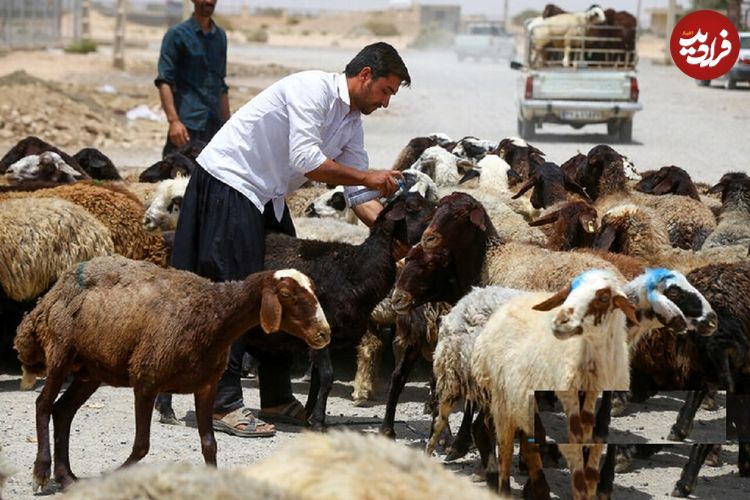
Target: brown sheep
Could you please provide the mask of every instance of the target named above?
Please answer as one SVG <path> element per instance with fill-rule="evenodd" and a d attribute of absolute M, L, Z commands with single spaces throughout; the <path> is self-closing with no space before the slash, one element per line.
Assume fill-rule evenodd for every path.
<path fill-rule="evenodd" d="M 76 479 L 70 468 L 68 452 L 71 422 L 76 412 L 103 382 L 118 387 L 133 387 L 135 398 L 136 433 L 132 451 L 124 466 L 136 463 L 148 453 L 151 413 L 158 392 L 193 393 L 203 456 L 207 464 L 216 465 L 216 444 L 211 423 L 213 404 L 218 381 L 226 366 L 229 347 L 240 335 L 259 324 L 267 334 L 282 330 L 303 339 L 312 349 L 321 349 L 330 342 L 330 328 L 308 277 L 293 269 L 255 273 L 240 281 L 215 283 L 191 273 L 118 257 L 99 257 L 79 264 L 66 272 L 21 323 L 14 344 L 23 368 L 22 388 L 30 386 L 34 376 L 47 372 L 46 382 L 36 402 L 36 421 L 38 450 L 33 473 L 34 488 L 45 487 L 49 481 L 51 461 L 48 429 L 50 416 L 54 418 L 55 446 L 55 480 L 65 487 Z M 56 398 L 68 374 L 73 376 L 73 382 L 56 403 Z"/>

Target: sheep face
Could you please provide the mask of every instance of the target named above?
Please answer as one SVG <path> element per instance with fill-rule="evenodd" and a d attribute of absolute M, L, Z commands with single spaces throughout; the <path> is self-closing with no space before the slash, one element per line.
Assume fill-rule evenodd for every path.
<path fill-rule="evenodd" d="M 313 349 L 321 349 L 330 343 L 331 333 L 329 324 L 315 294 L 314 286 L 309 277 L 302 273 L 293 269 L 286 269 L 273 272 L 273 278 L 263 289 L 260 316 L 260 323 L 262 328 L 266 333 L 270 333 L 282 330 L 303 340 Z"/>
<path fill-rule="evenodd" d="M 311 202 L 306 208 L 304 212 L 305 217 L 337 218 L 342 219 L 346 217 L 345 213 L 347 208 L 344 193 L 344 188 L 340 186 L 321 195 Z"/>
<path fill-rule="evenodd" d="M 690 284 L 684 275 L 678 272 L 664 269 L 651 269 L 646 272 L 646 287 L 647 300 L 658 320 L 668 328 L 677 333 L 683 333 L 688 329 L 704 336 L 711 335 L 716 331 L 718 324 L 717 316 L 709 303 L 701 293 Z"/>
<path fill-rule="evenodd" d="M 440 272 L 450 265 L 451 258 L 450 253 L 447 249 L 441 249 L 431 252 L 426 252 L 421 244 L 413 246 L 405 259 L 405 263 L 399 275 L 396 287 L 393 292 L 391 298 L 392 305 L 397 314 L 408 314 L 413 308 L 428 302 L 446 302 L 455 303 L 461 298 L 456 286 L 450 283 L 444 283 L 441 278 L 444 274 Z"/>
<path fill-rule="evenodd" d="M 638 321 L 635 315 L 635 309 L 626 296 L 619 281 L 609 271 L 592 270 L 583 273 L 573 280 L 568 288 L 564 289 L 549 299 L 533 307 L 534 310 L 547 311 L 560 306 L 560 309 L 552 320 L 552 330 L 555 337 L 561 340 L 582 334 L 587 323 L 597 327 L 616 309 L 622 311 L 630 322 L 637 325 Z"/>
<path fill-rule="evenodd" d="M 41 180 L 64 183 L 74 182 L 78 179 L 83 178 L 82 174 L 66 164 L 64 160 L 55 152 L 47 151 L 37 155 L 30 155 L 25 157 L 11 165 L 6 172 L 6 176 L 12 184 L 16 184 L 33 180 Z"/>
<path fill-rule="evenodd" d="M 175 179 L 168 179 L 161 182 L 154 196 L 154 198 L 144 216 L 143 223 L 144 228 L 149 231 L 161 230 L 166 231 L 174 230 L 176 227 L 184 194 L 186 190 L 189 178 L 185 177 L 180 177 Z"/>

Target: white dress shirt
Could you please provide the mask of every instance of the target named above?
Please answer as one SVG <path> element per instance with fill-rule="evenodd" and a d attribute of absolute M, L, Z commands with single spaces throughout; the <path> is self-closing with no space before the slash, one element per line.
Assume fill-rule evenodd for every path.
<path fill-rule="evenodd" d="M 285 195 L 297 189 L 308 180 L 304 174 L 319 167 L 327 158 L 362 171 L 367 170 L 369 161 L 364 146 L 364 136 L 360 111 L 351 111 L 346 76 L 342 73 L 330 73 L 319 71 L 306 71 L 290 75 L 268 87 L 233 114 L 198 156 L 197 161 L 208 173 L 246 196 L 262 213 L 267 202 L 272 199 L 276 219 L 282 220 Z M 360 187 L 346 187 L 350 192 Z"/>

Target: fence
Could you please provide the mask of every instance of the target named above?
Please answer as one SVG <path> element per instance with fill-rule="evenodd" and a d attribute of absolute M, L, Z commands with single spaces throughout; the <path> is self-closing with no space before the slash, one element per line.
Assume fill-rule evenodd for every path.
<path fill-rule="evenodd" d="M 35 48 L 61 44 L 62 0 L 0 0 L 0 49 L 16 49 Z"/>

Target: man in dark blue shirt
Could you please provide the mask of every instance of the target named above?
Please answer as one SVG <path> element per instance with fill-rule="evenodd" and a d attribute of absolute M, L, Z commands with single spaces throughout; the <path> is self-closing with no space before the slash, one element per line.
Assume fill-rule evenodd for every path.
<path fill-rule="evenodd" d="M 225 85 L 227 42 L 226 33 L 211 20 L 217 0 L 193 0 L 195 13 L 189 19 L 171 28 L 163 38 L 158 67 L 158 76 L 155 81 L 169 124 L 168 136 L 163 152 L 163 157 L 192 140 L 208 142 L 230 116 L 227 85 Z"/>

